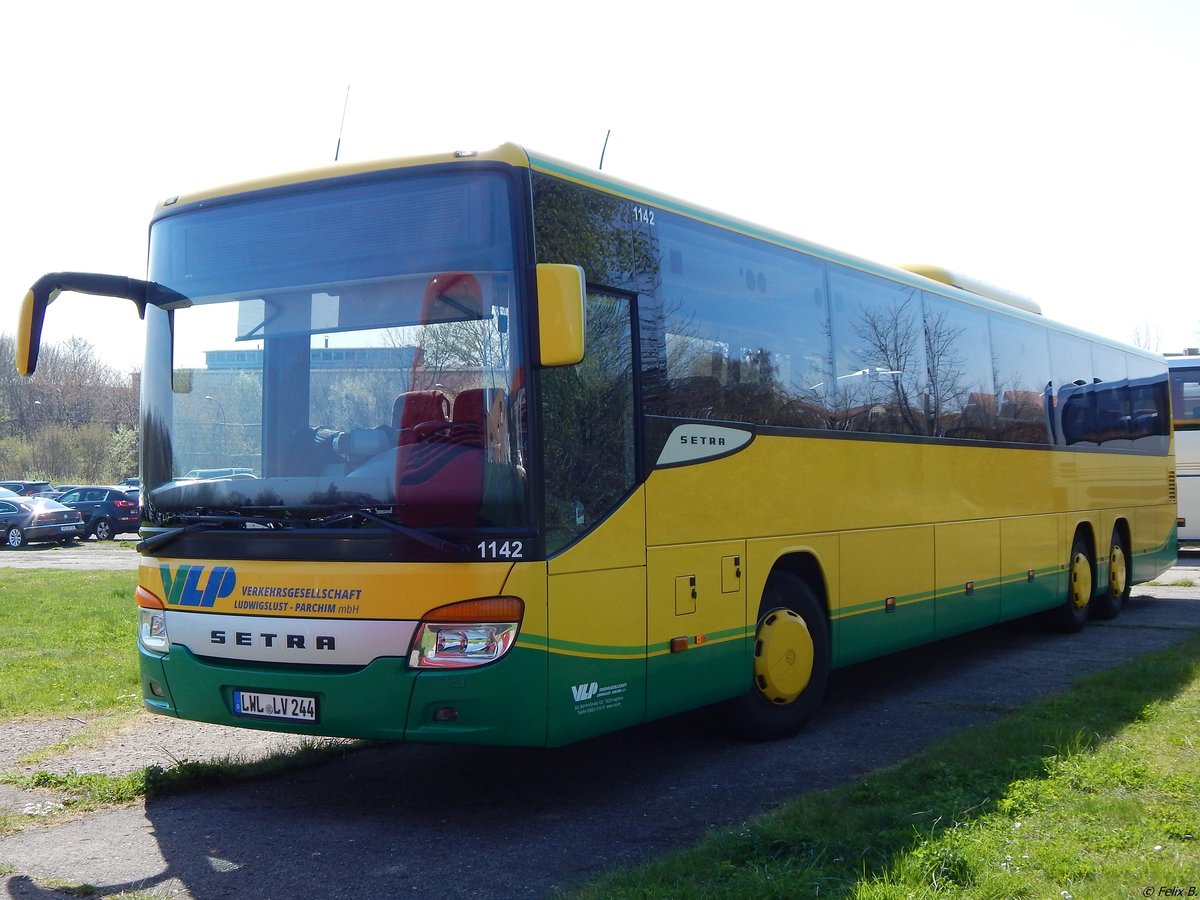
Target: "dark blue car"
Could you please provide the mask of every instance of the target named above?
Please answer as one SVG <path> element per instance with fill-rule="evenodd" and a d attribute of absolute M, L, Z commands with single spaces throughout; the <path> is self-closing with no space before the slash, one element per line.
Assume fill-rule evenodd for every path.
<path fill-rule="evenodd" d="M 98 540 L 111 540 L 121 533 L 138 533 L 140 525 L 140 512 L 137 498 L 117 487 L 90 485 L 76 487 L 58 498 L 58 502 L 82 513 L 86 528 L 85 536 L 95 535 Z"/>

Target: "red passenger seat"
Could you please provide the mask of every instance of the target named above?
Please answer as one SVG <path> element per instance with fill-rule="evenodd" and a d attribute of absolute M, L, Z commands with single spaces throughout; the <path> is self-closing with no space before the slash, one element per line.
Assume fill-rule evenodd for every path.
<path fill-rule="evenodd" d="M 399 444 L 410 443 L 419 439 L 421 435 L 448 423 L 450 406 L 448 398 L 442 390 L 411 391 L 398 395 L 393 402 L 391 425 L 399 430 Z"/>

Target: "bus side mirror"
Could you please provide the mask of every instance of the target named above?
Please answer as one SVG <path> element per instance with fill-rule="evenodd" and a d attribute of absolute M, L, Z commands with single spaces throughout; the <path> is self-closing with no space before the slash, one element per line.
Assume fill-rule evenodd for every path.
<path fill-rule="evenodd" d="M 52 298 L 47 291 L 39 292 L 32 287 L 26 294 L 20 308 L 16 338 L 16 366 L 18 373 L 25 376 L 32 375 L 36 367 L 46 308 Z"/>
<path fill-rule="evenodd" d="M 538 302 L 540 364 L 549 367 L 578 364 L 584 358 L 585 298 L 586 290 L 583 268 L 574 265 L 542 263 L 537 265 L 536 275 Z"/>
<path fill-rule="evenodd" d="M 46 308 L 63 290 L 130 300 L 137 306 L 139 315 L 144 318 L 146 304 L 150 304 L 167 309 L 191 304 L 188 299 L 175 291 L 153 283 L 121 276 L 75 272 L 59 272 L 45 275 L 38 279 L 25 295 L 18 322 L 16 366 L 21 375 L 32 375 L 36 368 Z"/>

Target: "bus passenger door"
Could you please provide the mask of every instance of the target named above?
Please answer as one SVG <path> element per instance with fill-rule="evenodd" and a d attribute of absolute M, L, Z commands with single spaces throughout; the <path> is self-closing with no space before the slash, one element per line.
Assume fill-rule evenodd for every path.
<path fill-rule="evenodd" d="M 645 488 L 638 486 L 638 445 L 635 414 L 632 302 L 629 296 L 590 288 L 586 297 L 585 356 L 578 364 L 545 367 L 541 373 L 542 449 L 547 561 L 548 744 L 557 745 L 635 724 L 644 719 L 646 650 L 646 553 Z"/>

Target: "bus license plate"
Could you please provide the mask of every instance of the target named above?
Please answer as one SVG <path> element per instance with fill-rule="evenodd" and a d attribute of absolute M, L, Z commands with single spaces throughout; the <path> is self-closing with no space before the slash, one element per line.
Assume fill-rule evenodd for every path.
<path fill-rule="evenodd" d="M 244 716 L 310 722 L 316 722 L 316 698 L 235 690 L 233 694 L 234 714 Z"/>

